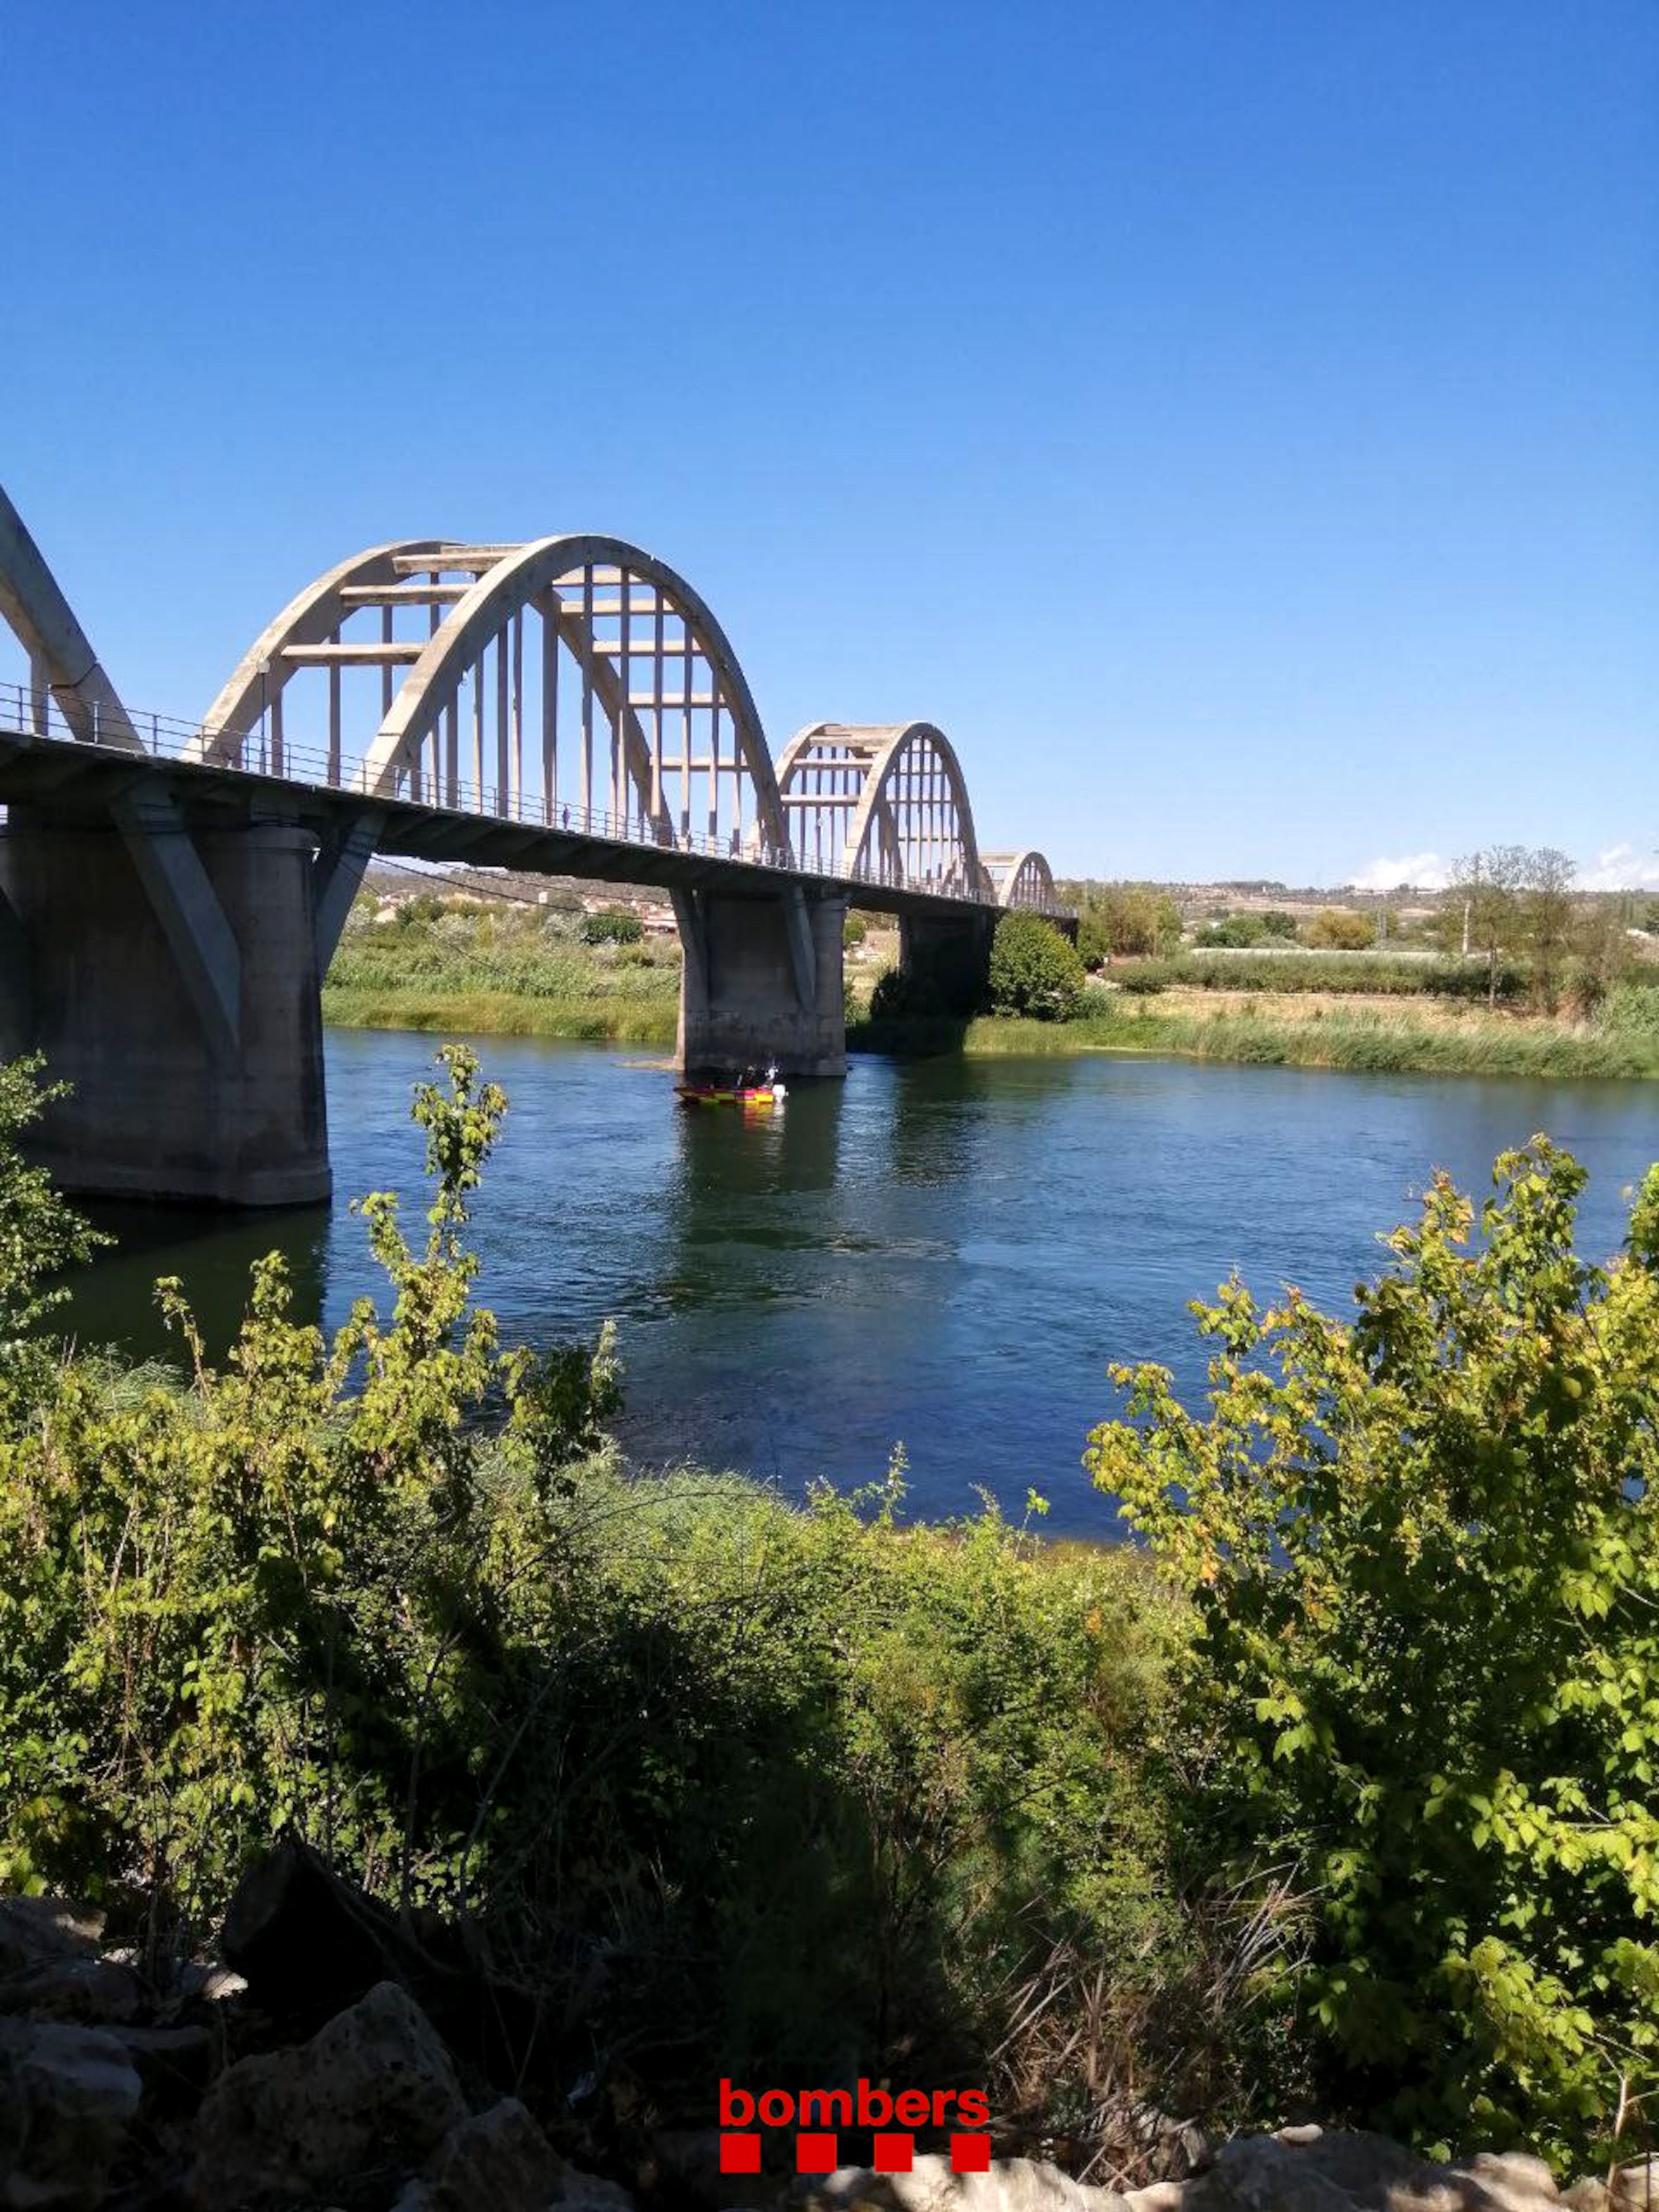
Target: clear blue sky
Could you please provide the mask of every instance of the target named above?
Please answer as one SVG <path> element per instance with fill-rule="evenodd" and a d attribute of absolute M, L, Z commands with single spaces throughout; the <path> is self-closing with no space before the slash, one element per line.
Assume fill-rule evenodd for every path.
<path fill-rule="evenodd" d="M 12 0 L 0 20 L 0 254 L 9 329 L 0 352 L 0 472 L 131 702 L 198 714 L 253 632 L 309 574 L 360 544 L 409 532 L 503 538 L 594 526 L 643 542 L 690 576 L 744 658 L 775 748 L 807 719 L 933 718 L 958 743 L 986 843 L 1041 842 L 1060 868 L 1102 874 L 1340 880 L 1377 861 L 1516 838 L 1659 879 L 1659 8 L 1653 0 L 1139 1 L 823 0 L 588 8 L 368 0 L 279 7 Z"/>

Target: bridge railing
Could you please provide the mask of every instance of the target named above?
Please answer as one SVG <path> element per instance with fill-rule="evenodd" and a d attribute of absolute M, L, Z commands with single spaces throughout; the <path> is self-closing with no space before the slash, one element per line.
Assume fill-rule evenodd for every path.
<path fill-rule="evenodd" d="M 222 734 L 209 726 L 155 713 L 87 706 L 72 722 L 53 694 L 16 683 L 0 683 L 0 730 L 96 749 L 116 757 L 132 758 L 136 744 L 148 758 L 190 763 L 229 777 L 284 782 L 303 789 L 341 793 L 373 804 L 386 798 L 447 814 L 586 837 L 641 850 L 681 853 L 757 866 L 786 876 L 808 875 L 841 884 L 883 882 L 878 875 L 847 877 L 814 856 L 762 842 L 665 828 L 634 813 L 576 805 L 539 793 L 529 794 L 453 777 L 400 771 L 393 793 L 370 789 L 366 764 L 334 763 L 325 749 L 301 743 L 258 724 L 240 738 L 235 761 L 207 757 L 208 746 Z M 995 895 L 946 878 L 887 886 L 997 908 Z"/>

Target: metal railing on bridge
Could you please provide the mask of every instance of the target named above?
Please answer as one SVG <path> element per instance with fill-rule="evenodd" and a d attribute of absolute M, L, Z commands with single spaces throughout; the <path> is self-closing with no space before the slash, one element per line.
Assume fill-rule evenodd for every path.
<path fill-rule="evenodd" d="M 326 750 L 274 735 L 262 721 L 240 738 L 234 760 L 214 753 L 215 726 L 147 711 L 101 709 L 96 701 L 70 718 L 52 693 L 19 684 L 0 683 L 0 732 L 67 743 L 127 760 L 137 754 L 230 778 L 285 783 L 303 790 L 343 793 L 373 805 L 391 801 L 447 817 L 496 822 L 655 853 L 681 853 L 843 884 L 896 890 L 1001 909 L 996 888 L 951 877 L 894 881 L 873 870 L 847 877 L 816 856 L 755 838 L 741 842 L 735 830 L 728 840 L 653 823 L 637 813 L 576 805 L 447 776 L 442 796 L 426 793 L 419 772 L 399 769 L 389 791 L 382 780 L 371 787 L 368 763 L 334 768 Z M 1056 899 L 1044 898 L 1041 910 L 1058 915 L 1069 913 Z"/>

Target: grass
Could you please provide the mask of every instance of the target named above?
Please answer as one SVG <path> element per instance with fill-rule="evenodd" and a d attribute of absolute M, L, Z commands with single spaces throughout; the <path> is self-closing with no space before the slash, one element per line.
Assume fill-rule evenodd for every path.
<path fill-rule="evenodd" d="M 1261 951 L 1217 951 L 1197 949 L 1170 958 L 1114 963 L 1108 980 L 1147 988 L 1189 987 L 1233 993 L 1273 992 L 1486 1000 L 1488 990 L 1487 969 L 1480 961 L 1378 952 Z M 1498 1000 L 1516 1002 L 1524 993 L 1526 976 L 1507 963 L 1498 970 Z"/>
<path fill-rule="evenodd" d="M 672 1047 L 678 1030 L 678 951 L 673 945 L 591 946 L 580 943 L 572 918 L 533 908 L 482 905 L 431 913 L 420 905 L 392 922 L 380 923 L 358 914 L 342 940 L 322 993 L 324 1021 L 340 1027 L 388 1027 L 477 1035 L 534 1036 L 575 1041 Z"/>
<path fill-rule="evenodd" d="M 848 1036 L 851 1049 L 889 1052 L 962 1050 L 970 1056 L 1056 1056 L 1100 1051 L 1170 1055 L 1249 1065 L 1310 1066 L 1376 1073 L 1415 1073 L 1516 1077 L 1650 1079 L 1659 1076 L 1659 1024 L 1643 1018 L 1650 994 L 1617 993 L 1601 1020 L 1588 1025 L 1437 1004 L 1405 1011 L 1370 1006 L 1314 1006 L 1264 1011 L 1248 1000 L 1242 1007 L 1190 993 L 1176 1004 L 1099 993 L 1082 1018 L 1066 1024 L 986 1017 L 966 1023 L 862 1023 Z"/>
<path fill-rule="evenodd" d="M 571 1041 L 672 1047 L 677 1036 L 678 995 L 660 1003 L 597 998 L 528 998 L 502 990 L 362 989 L 330 984 L 322 992 L 324 1022 L 344 1028 L 394 1028 L 472 1036 L 539 1036 Z"/>

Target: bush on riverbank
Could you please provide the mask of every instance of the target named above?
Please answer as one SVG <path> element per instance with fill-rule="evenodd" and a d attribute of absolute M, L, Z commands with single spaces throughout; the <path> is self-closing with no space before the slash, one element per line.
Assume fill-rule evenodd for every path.
<path fill-rule="evenodd" d="M 1625 1256 L 1605 1273 L 1575 1255 L 1571 1231 L 1585 1171 L 1540 1138 L 1499 1160 L 1473 1248 L 1474 1206 L 1437 1175 L 1416 1224 L 1393 1234 L 1391 1272 L 1360 1292 L 1355 1326 L 1319 1314 L 1293 1291 L 1263 1310 L 1237 1279 L 1196 1314 L 1214 1346 L 1207 1411 L 1195 1416 L 1174 1398 L 1166 1369 L 1115 1367 L 1129 1415 L 1093 1432 L 1090 1467 L 1186 1588 L 1200 1624 L 1185 1695 L 1217 1724 L 1216 1760 L 1191 1800 L 1221 1862 L 1288 1863 L 1314 1904 L 1317 1939 L 1284 1988 L 1311 2034 L 1322 2102 L 1431 2141 L 1525 2145 L 1581 2157 L 1616 2116 L 1659 2094 L 1659 1167 L 1636 1198 Z"/>
<path fill-rule="evenodd" d="M 1169 958 L 1119 963 L 1107 971 L 1108 982 L 1124 988 L 1139 980 L 1155 978 L 1162 988 L 1186 987 L 1214 991 L 1435 998 L 1486 1004 L 1490 982 L 1485 966 L 1451 958 L 1407 957 L 1383 953 L 1310 951 L 1207 952 L 1200 949 Z M 1504 966 L 1498 972 L 1497 994 L 1500 1005 L 1519 1005 L 1525 997 L 1528 980 L 1522 969 Z"/>

